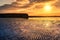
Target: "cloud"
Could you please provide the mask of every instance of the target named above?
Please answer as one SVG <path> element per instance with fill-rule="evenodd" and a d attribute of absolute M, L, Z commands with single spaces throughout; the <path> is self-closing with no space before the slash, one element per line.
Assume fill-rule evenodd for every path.
<path fill-rule="evenodd" d="M 30 2 L 34 2 L 38 3 L 43 2 L 54 1 L 56 0 L 30 0 Z"/>
<path fill-rule="evenodd" d="M 21 0 L 16 0 L 19 1 L 20 4 L 17 3 L 19 2 L 14 2 L 11 4 L 5 4 L 2 8 L 0 7 L 2 9 L 8 8 L 8 6 L 11 7 L 13 6 L 19 8 L 17 7 L 22 8 L 26 8 L 36 5 L 36 4 L 37 3 L 41 3 L 42 1 L 42 3 L 47 2 L 54 1 L 56 0 L 25 0 L 27 1 Z M 23 5 L 23 2 L 28 2 L 26 4 L 24 3 Z M 40 5 L 38 4 L 37 5 Z"/>
<path fill-rule="evenodd" d="M 60 8 L 60 0 L 59 0 L 54 4 L 52 5 L 54 5 L 58 8 Z"/>
<path fill-rule="evenodd" d="M 50 3 L 54 6 L 59 6 L 59 2 L 60 4 L 59 0 L 57 3 L 57 0 L 29 0 L 25 1 L 23 0 L 21 1 L 17 2 L 19 1 L 15 2 L 14 2 L 10 4 L 5 5 L 0 7 L 0 13 L 28 13 L 32 15 L 32 14 L 35 15 L 37 14 L 35 13 L 37 13 L 38 16 L 40 13 L 43 13 L 42 7 L 43 8 L 45 4 L 46 3 Z M 23 2 L 27 2 L 28 3 L 23 3 Z M 56 11 L 55 9 L 54 13 Z M 42 15 L 43 15 L 44 14 L 42 14 Z M 37 11 L 37 12 L 36 12 L 36 11 Z"/>

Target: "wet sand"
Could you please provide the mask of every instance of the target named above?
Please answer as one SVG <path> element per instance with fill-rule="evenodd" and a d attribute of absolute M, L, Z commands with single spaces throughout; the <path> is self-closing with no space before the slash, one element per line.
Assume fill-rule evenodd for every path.
<path fill-rule="evenodd" d="M 60 40 L 60 18 L 31 18 L 27 19 L 15 18 L 0 18 L 0 40 Z"/>

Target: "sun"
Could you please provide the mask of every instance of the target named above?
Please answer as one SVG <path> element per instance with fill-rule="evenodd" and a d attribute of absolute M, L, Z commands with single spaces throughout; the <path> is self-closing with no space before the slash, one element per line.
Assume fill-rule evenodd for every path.
<path fill-rule="evenodd" d="M 44 9 L 47 11 L 50 11 L 51 10 L 51 6 L 50 5 L 46 5 L 45 7 L 44 5 Z"/>
<path fill-rule="evenodd" d="M 43 8 L 45 12 L 48 12 L 52 10 L 52 6 L 49 4 L 45 4 Z"/>

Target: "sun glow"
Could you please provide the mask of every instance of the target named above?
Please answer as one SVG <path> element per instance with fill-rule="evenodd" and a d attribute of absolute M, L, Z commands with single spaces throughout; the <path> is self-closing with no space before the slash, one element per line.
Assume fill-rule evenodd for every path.
<path fill-rule="evenodd" d="M 51 4 L 45 4 L 44 7 L 44 11 L 47 11 L 48 12 L 52 10 L 52 8 Z"/>
<path fill-rule="evenodd" d="M 51 11 L 52 7 L 50 5 L 46 5 L 45 7 L 44 5 L 44 10 L 47 11 Z"/>

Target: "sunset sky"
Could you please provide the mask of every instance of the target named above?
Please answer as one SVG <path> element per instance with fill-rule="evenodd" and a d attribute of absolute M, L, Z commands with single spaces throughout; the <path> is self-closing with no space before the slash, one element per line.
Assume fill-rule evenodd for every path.
<path fill-rule="evenodd" d="M 5 4 L 9 4 L 15 0 L 0 0 L 0 6 Z"/>
<path fill-rule="evenodd" d="M 4 7 L 0 7 L 0 13 L 4 12 L 4 13 L 7 12 L 8 13 L 8 12 L 14 13 L 15 12 L 15 13 L 28 13 L 29 15 L 38 15 L 38 16 L 41 16 L 42 15 L 42 16 L 57 16 L 57 15 L 60 16 L 60 0 L 18 0 L 17 2 L 16 0 L 0 0 L 0 6 L 4 6 Z M 9 4 L 7 5 L 7 8 L 5 4 Z M 11 5 L 10 7 L 9 5 Z M 13 6 L 15 6 L 13 7 Z M 5 6 L 4 5 L 5 5 Z"/>

